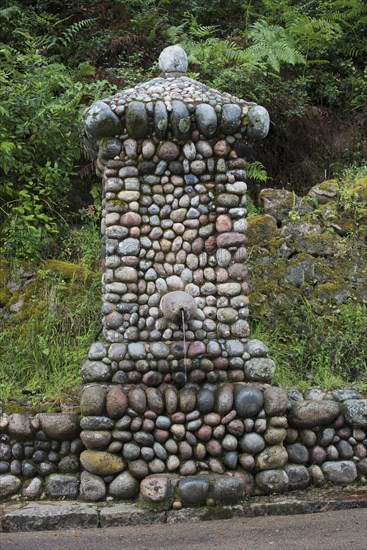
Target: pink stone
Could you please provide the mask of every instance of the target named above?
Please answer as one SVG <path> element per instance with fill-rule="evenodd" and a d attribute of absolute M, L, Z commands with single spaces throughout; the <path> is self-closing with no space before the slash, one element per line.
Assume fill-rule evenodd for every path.
<path fill-rule="evenodd" d="M 123 320 L 123 318 L 121 314 L 117 312 L 113 312 L 106 316 L 105 317 L 105 324 L 106 328 L 111 329 L 115 329 L 119 328 L 122 324 Z"/>
<path fill-rule="evenodd" d="M 356 457 L 360 459 L 364 459 L 367 455 L 367 450 L 365 446 L 361 443 L 357 443 L 354 448 L 354 453 Z"/>
<path fill-rule="evenodd" d="M 197 438 L 201 441 L 205 441 L 205 442 L 209 441 L 212 435 L 212 430 L 211 426 L 207 425 L 204 425 L 200 427 L 200 428 L 195 434 Z"/>
<path fill-rule="evenodd" d="M 229 276 L 228 272 L 226 269 L 222 268 L 217 268 L 216 271 L 216 279 L 218 283 L 224 283 L 228 280 Z"/>
<path fill-rule="evenodd" d="M 239 461 L 241 465 L 244 469 L 249 471 L 253 469 L 255 466 L 255 460 L 253 456 L 249 455 L 242 455 L 239 457 Z"/>
<path fill-rule="evenodd" d="M 219 425 L 221 421 L 221 418 L 219 414 L 215 413 L 210 413 L 206 415 L 205 414 L 204 420 L 205 424 L 206 424 L 213 427 Z"/>
<path fill-rule="evenodd" d="M 185 414 L 181 412 L 177 412 L 173 414 L 172 413 L 171 418 L 172 422 L 176 424 L 182 424 L 185 422 L 185 418 L 186 418 Z"/>
<path fill-rule="evenodd" d="M 222 451 L 222 446 L 219 441 L 212 439 L 207 444 L 207 450 L 209 454 L 213 457 L 219 457 L 222 455 L 223 449 Z"/>
<path fill-rule="evenodd" d="M 240 233 L 231 232 L 229 233 L 223 233 L 217 236 L 217 246 L 220 248 L 225 248 L 229 247 L 240 246 L 246 244 L 246 238 L 244 234 Z"/>
<path fill-rule="evenodd" d="M 254 490 L 255 483 L 254 476 L 251 474 L 247 472 L 234 472 L 234 477 L 235 477 L 239 478 L 242 482 L 244 487 L 244 494 L 247 496 L 253 494 Z"/>
<path fill-rule="evenodd" d="M 209 466 L 212 472 L 215 473 L 219 474 L 223 474 L 225 470 L 221 462 L 221 461 L 216 458 L 210 458 L 209 461 Z"/>
<path fill-rule="evenodd" d="M 192 448 L 186 441 L 182 441 L 179 445 L 179 451 L 181 455 L 181 456 L 184 460 L 188 460 L 192 458 L 192 454 L 193 454 Z"/>
<path fill-rule="evenodd" d="M 140 491 L 143 498 L 152 502 L 162 502 L 170 498 L 173 490 L 171 480 L 167 477 L 163 476 L 151 475 L 142 480 L 140 487 Z"/>
<path fill-rule="evenodd" d="M 232 221 L 230 217 L 226 215 L 219 215 L 216 221 L 216 230 L 220 233 L 227 232 L 231 230 L 232 228 Z"/>
<path fill-rule="evenodd" d="M 208 252 L 212 252 L 217 248 L 216 237 L 213 235 L 212 235 L 208 237 L 205 242 L 205 250 Z"/>
<path fill-rule="evenodd" d="M 288 428 L 287 431 L 287 436 L 285 440 L 285 442 L 290 443 L 292 443 L 296 441 L 298 436 L 298 432 L 297 430 L 292 428 Z"/>
<path fill-rule="evenodd" d="M 164 143 L 163 143 L 158 152 L 158 156 L 162 159 L 167 161 L 171 161 L 176 159 L 179 155 L 179 149 L 177 145 L 173 142 L 168 141 Z"/>
<path fill-rule="evenodd" d="M 206 378 L 206 373 L 200 369 L 196 369 L 192 371 L 191 370 L 189 377 L 190 382 L 194 383 L 198 383 L 203 382 Z"/>
<path fill-rule="evenodd" d="M 200 355 L 205 353 L 206 349 L 206 347 L 204 343 L 199 341 L 195 341 L 191 343 L 190 344 L 188 350 L 188 356 L 191 357 L 196 357 Z"/>
<path fill-rule="evenodd" d="M 244 426 L 243 422 L 239 419 L 235 419 L 230 422 L 227 426 L 227 430 L 229 433 L 238 437 L 241 436 L 244 432 Z"/>
<path fill-rule="evenodd" d="M 129 232 L 130 236 L 135 238 L 139 237 L 141 232 L 139 228 L 137 227 L 132 227 Z"/>
<path fill-rule="evenodd" d="M 127 212 L 121 216 L 121 225 L 128 227 L 140 226 L 141 222 L 141 217 L 138 213 L 134 212 Z"/>
<path fill-rule="evenodd" d="M 233 409 L 234 410 L 232 410 L 222 418 L 221 423 L 223 425 L 225 425 L 232 421 L 237 415 L 237 411 Z"/>
<path fill-rule="evenodd" d="M 106 404 L 106 408 L 107 414 L 110 418 L 114 419 L 118 419 L 122 417 L 125 413 L 128 407 L 128 397 L 124 392 L 121 386 L 113 386 L 109 391 L 107 395 Z"/>
<path fill-rule="evenodd" d="M 180 468 L 180 474 L 186 476 L 190 475 L 194 475 L 196 472 L 196 466 L 194 461 L 190 460 L 183 463 Z"/>
<path fill-rule="evenodd" d="M 224 140 L 220 140 L 215 144 L 214 149 L 214 154 L 220 157 L 224 157 L 228 155 L 230 151 L 230 147 L 228 143 Z"/>
<path fill-rule="evenodd" d="M 195 239 L 192 244 L 192 252 L 195 254 L 199 254 L 203 251 L 204 247 L 204 241 L 201 237 L 196 239 Z"/>
<path fill-rule="evenodd" d="M 204 278 L 203 270 L 202 269 L 198 269 L 194 271 L 193 278 L 194 283 L 199 284 L 200 284 L 203 282 Z"/>
<path fill-rule="evenodd" d="M 185 263 L 187 254 L 184 250 L 179 250 L 176 256 L 177 263 Z"/>
<path fill-rule="evenodd" d="M 165 443 L 169 437 L 169 432 L 166 430 L 156 429 L 154 432 L 154 436 L 157 442 L 158 441 L 160 443 Z"/>
<path fill-rule="evenodd" d="M 314 446 L 310 451 L 310 462 L 314 464 L 318 464 L 319 465 L 324 463 L 326 459 L 326 450 L 319 446 Z"/>
<path fill-rule="evenodd" d="M 147 432 L 151 432 L 154 430 L 155 426 L 155 424 L 153 420 L 146 418 L 145 418 L 142 425 L 143 431 Z"/>
<path fill-rule="evenodd" d="M 138 264 L 139 260 L 139 258 L 134 256 L 125 256 L 121 258 L 121 265 L 125 266 L 134 267 Z"/>
<path fill-rule="evenodd" d="M 235 369 L 228 372 L 228 379 L 232 382 L 239 382 L 244 381 L 245 377 L 245 375 L 243 371 L 239 369 Z"/>

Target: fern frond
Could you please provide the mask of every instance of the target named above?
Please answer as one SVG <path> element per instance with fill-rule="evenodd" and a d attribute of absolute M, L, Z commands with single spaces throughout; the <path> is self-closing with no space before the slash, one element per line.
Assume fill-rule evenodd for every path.
<path fill-rule="evenodd" d="M 267 172 L 264 166 L 261 162 L 257 161 L 253 161 L 255 162 L 247 163 L 246 166 L 247 177 L 251 179 L 263 182 L 265 182 L 269 179 L 268 176 Z"/>

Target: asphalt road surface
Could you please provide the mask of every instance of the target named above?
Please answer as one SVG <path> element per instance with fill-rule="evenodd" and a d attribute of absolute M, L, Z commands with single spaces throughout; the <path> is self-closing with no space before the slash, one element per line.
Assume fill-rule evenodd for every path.
<path fill-rule="evenodd" d="M 315 514 L 287 516 L 274 516 L 216 521 L 117 527 L 113 528 L 15 533 L 0 533 L 0 550 L 192 550 L 209 550 L 213 549 L 228 550 L 310 550 L 367 550 L 367 509 L 353 509 Z"/>

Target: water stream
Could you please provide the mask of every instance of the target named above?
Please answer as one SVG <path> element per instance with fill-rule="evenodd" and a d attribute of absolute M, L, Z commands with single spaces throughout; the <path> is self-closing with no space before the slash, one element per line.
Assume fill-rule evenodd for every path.
<path fill-rule="evenodd" d="M 185 385 L 187 382 L 187 357 L 186 342 L 186 338 L 185 319 L 185 313 L 183 308 L 181 309 L 182 319 L 183 341 L 184 345 L 184 371 Z"/>

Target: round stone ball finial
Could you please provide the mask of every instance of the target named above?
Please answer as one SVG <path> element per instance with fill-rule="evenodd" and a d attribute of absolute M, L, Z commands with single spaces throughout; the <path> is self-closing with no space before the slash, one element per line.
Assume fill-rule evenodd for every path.
<path fill-rule="evenodd" d="M 186 53 L 183 48 L 177 45 L 166 47 L 162 52 L 159 57 L 159 67 L 163 73 L 172 73 L 176 72 L 181 73 L 186 73 L 188 66 L 188 61 Z"/>

